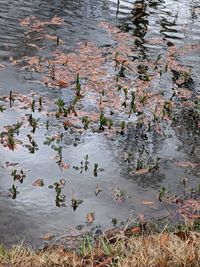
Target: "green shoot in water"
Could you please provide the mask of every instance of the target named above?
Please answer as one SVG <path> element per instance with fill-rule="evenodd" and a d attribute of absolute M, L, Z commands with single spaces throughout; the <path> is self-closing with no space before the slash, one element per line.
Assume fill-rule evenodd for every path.
<path fill-rule="evenodd" d="M 87 130 L 89 126 L 90 121 L 89 120 L 88 116 L 84 116 L 83 118 L 82 116 L 82 122 L 84 126 L 84 129 Z"/>
<path fill-rule="evenodd" d="M 79 74 L 77 74 L 76 81 L 76 96 L 79 96 L 80 98 L 81 94 L 81 86 Z"/>
<path fill-rule="evenodd" d="M 12 198 L 12 199 L 16 199 L 17 195 L 19 192 L 17 190 L 17 186 L 16 186 L 13 184 L 11 188 L 9 190 L 11 194 Z"/>
<path fill-rule="evenodd" d="M 101 111 L 99 119 L 99 125 L 100 123 L 99 128 L 99 130 L 104 130 L 104 126 L 107 126 L 108 120 L 105 116 L 103 111 Z"/>

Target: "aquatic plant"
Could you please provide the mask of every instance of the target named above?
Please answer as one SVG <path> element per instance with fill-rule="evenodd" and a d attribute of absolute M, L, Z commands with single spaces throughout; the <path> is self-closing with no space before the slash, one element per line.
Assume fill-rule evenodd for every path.
<path fill-rule="evenodd" d="M 192 81 L 191 74 L 192 74 L 191 69 L 189 71 L 185 71 L 181 72 L 181 76 L 183 79 L 183 83 L 186 84 L 187 84 L 187 83 Z"/>
<path fill-rule="evenodd" d="M 75 87 L 76 91 L 76 96 L 80 97 L 81 95 L 81 86 L 79 74 L 78 72 L 76 79 L 76 89 Z"/>
<path fill-rule="evenodd" d="M 35 112 L 35 100 L 33 99 L 31 103 L 31 108 L 32 112 Z"/>
<path fill-rule="evenodd" d="M 112 129 L 110 128 L 113 127 L 114 124 L 112 119 L 110 118 L 108 118 L 107 121 L 108 129 Z"/>
<path fill-rule="evenodd" d="M 60 44 L 60 37 L 58 35 L 56 41 L 58 47 Z"/>
<path fill-rule="evenodd" d="M 0 107 L 0 112 L 4 112 L 6 110 L 1 104 Z"/>
<path fill-rule="evenodd" d="M 49 128 L 49 121 L 48 118 L 45 124 L 46 129 L 48 130 Z"/>
<path fill-rule="evenodd" d="M 119 92 L 120 91 L 122 90 L 122 85 L 118 84 L 116 85 Z"/>
<path fill-rule="evenodd" d="M 81 174 L 82 173 L 84 172 L 82 171 L 88 171 L 89 167 L 88 168 L 89 163 L 89 159 L 88 161 L 89 157 L 88 154 L 84 156 L 84 158 L 80 163 L 80 167 L 76 166 L 73 166 L 74 169 L 78 171 L 79 169 Z"/>
<path fill-rule="evenodd" d="M 37 151 L 38 150 L 38 146 L 34 139 L 31 135 L 28 134 L 27 136 L 29 140 L 30 146 L 29 144 L 25 145 L 28 149 L 30 153 L 34 154 L 36 150 Z"/>
<path fill-rule="evenodd" d="M 131 95 L 130 110 L 129 116 L 130 116 L 132 112 L 136 112 L 135 98 L 136 98 L 134 90 L 133 92 L 132 90 Z"/>
<path fill-rule="evenodd" d="M 123 202 L 125 200 L 124 197 L 124 191 L 122 191 L 119 187 L 115 187 L 114 189 L 113 187 L 114 196 L 114 200 L 115 200 Z"/>
<path fill-rule="evenodd" d="M 118 58 L 118 57 L 120 53 L 117 51 L 115 54 L 114 58 L 115 64 L 115 69 L 116 71 L 119 63 Z"/>
<path fill-rule="evenodd" d="M 14 92 L 10 91 L 9 98 L 10 108 L 11 108 L 14 102 L 14 98 L 13 93 Z"/>
<path fill-rule="evenodd" d="M 89 118 L 87 117 L 89 116 L 83 116 L 82 118 L 82 122 L 84 126 L 84 129 L 87 130 L 89 126 L 90 122 Z"/>
<path fill-rule="evenodd" d="M 139 160 L 138 158 L 136 168 L 137 171 L 140 170 L 144 168 L 143 162 L 140 158 Z"/>
<path fill-rule="evenodd" d="M 128 88 L 123 88 L 123 90 L 126 100 L 127 98 L 128 92 Z"/>
<path fill-rule="evenodd" d="M 162 57 L 162 56 L 163 55 L 159 54 L 154 62 L 154 67 L 155 65 L 154 70 L 158 69 L 158 63 Z"/>
<path fill-rule="evenodd" d="M 16 186 L 13 184 L 11 188 L 9 190 L 10 194 L 11 192 L 12 199 L 16 199 L 17 195 L 19 192 L 17 190 L 17 186 Z"/>
<path fill-rule="evenodd" d="M 124 158 L 124 162 L 126 162 L 130 163 L 132 158 L 132 153 L 128 152 L 125 156 Z"/>
<path fill-rule="evenodd" d="M 55 186 L 56 198 L 55 200 L 56 204 L 57 207 L 61 207 L 62 203 L 65 202 L 65 196 L 61 194 L 62 192 L 62 190 L 60 184 L 61 183 L 55 182 L 54 185 Z"/>
<path fill-rule="evenodd" d="M 83 203 L 83 200 L 77 199 L 74 192 L 73 191 L 73 195 L 71 200 L 71 204 L 74 211 L 78 208 L 79 205 Z"/>
<path fill-rule="evenodd" d="M 159 190 L 158 195 L 158 199 L 161 203 L 163 199 L 163 197 L 166 195 L 167 191 L 167 190 L 164 186 Z"/>
<path fill-rule="evenodd" d="M 156 160 L 156 161 L 153 166 L 149 167 L 149 171 L 151 172 L 158 171 L 159 170 L 160 158 L 161 157 L 157 157 Z"/>
<path fill-rule="evenodd" d="M 150 80 L 150 77 L 147 71 L 148 71 L 148 66 L 147 66 L 143 64 L 139 64 L 137 68 L 138 68 L 138 73 L 140 74 L 139 77 L 141 80 L 148 81 Z"/>
<path fill-rule="evenodd" d="M 14 151 L 15 145 L 15 140 L 13 135 L 10 131 L 7 135 L 8 139 L 7 140 L 7 146 Z"/>
<path fill-rule="evenodd" d="M 55 101 L 55 103 L 58 109 L 57 114 L 58 116 L 63 113 L 63 109 L 65 108 L 65 103 L 63 99 L 59 98 Z"/>
<path fill-rule="evenodd" d="M 147 101 L 148 97 L 147 95 L 142 95 L 140 98 L 140 103 L 142 103 L 143 107 Z"/>
<path fill-rule="evenodd" d="M 120 69 L 117 76 L 120 77 L 125 77 L 124 70 L 125 72 L 126 68 L 124 66 L 125 61 L 123 61 L 121 65 Z"/>
<path fill-rule="evenodd" d="M 116 218 L 112 218 L 111 222 L 114 227 L 117 225 L 117 219 Z"/>
<path fill-rule="evenodd" d="M 93 173 L 96 178 L 98 174 L 98 163 L 95 163 L 94 166 Z"/>
<path fill-rule="evenodd" d="M 55 81 L 55 64 L 53 64 L 55 63 L 51 64 L 51 68 L 50 75 L 53 81 L 54 79 Z"/>
<path fill-rule="evenodd" d="M 12 170 L 11 175 L 13 178 L 15 182 L 17 180 L 21 183 L 23 183 L 23 181 L 26 176 L 25 172 L 21 169 L 18 173 L 17 169 L 14 170 Z"/>
<path fill-rule="evenodd" d="M 98 196 L 99 193 L 103 191 L 102 190 L 97 184 L 96 189 L 94 193 L 96 197 L 97 196 Z"/>
<path fill-rule="evenodd" d="M 58 160 L 56 162 L 61 170 L 63 170 L 63 160 L 62 151 L 63 147 L 61 145 L 55 146 L 57 145 L 53 145 L 52 147 L 57 153 L 57 158 Z"/>
<path fill-rule="evenodd" d="M 38 103 L 39 101 L 39 106 L 38 111 L 41 111 L 43 106 L 43 100 L 42 96 L 39 96 Z"/>
<path fill-rule="evenodd" d="M 171 118 L 172 114 L 172 108 L 173 110 L 172 101 L 167 101 L 164 103 L 163 110 L 163 116 L 165 116 L 165 115 Z"/>
<path fill-rule="evenodd" d="M 123 135 L 124 133 L 124 132 L 126 125 L 125 121 L 123 121 L 120 123 L 120 127 L 121 129 L 120 134 Z"/>
<path fill-rule="evenodd" d="M 169 71 L 168 70 L 168 63 L 166 63 L 165 68 L 165 72 Z"/>
<path fill-rule="evenodd" d="M 22 127 L 23 123 L 24 122 L 18 122 L 15 124 L 6 126 L 7 131 L 1 132 L 0 136 L 1 140 L 2 143 L 6 143 L 7 147 L 12 150 L 14 151 L 15 145 L 16 145 L 16 141 L 14 135 L 17 134 L 18 136 L 19 132 L 19 129 Z"/>
<path fill-rule="evenodd" d="M 107 126 L 108 120 L 105 116 L 103 111 L 100 112 L 99 123 L 99 130 L 104 130 L 104 126 Z"/>
<path fill-rule="evenodd" d="M 38 125 L 38 123 L 40 119 L 41 118 L 35 119 L 32 115 L 31 113 L 28 119 L 29 123 L 32 128 L 32 133 L 34 134 L 36 129 Z"/>

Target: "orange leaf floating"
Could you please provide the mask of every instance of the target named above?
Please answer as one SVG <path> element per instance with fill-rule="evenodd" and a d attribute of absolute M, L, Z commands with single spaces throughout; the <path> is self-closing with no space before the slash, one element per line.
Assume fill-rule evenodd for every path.
<path fill-rule="evenodd" d="M 54 238 L 55 236 L 55 235 L 51 233 L 48 233 L 44 234 L 44 235 L 40 237 L 40 239 L 45 240 L 50 240 Z"/>
<path fill-rule="evenodd" d="M 62 166 L 62 168 L 65 169 L 69 169 L 70 168 L 70 164 L 64 163 L 63 161 Z"/>
<path fill-rule="evenodd" d="M 180 167 L 190 168 L 194 168 L 200 165 L 200 164 L 196 163 L 193 163 L 188 161 L 178 162 L 179 161 L 175 162 L 175 166 L 176 165 Z"/>
<path fill-rule="evenodd" d="M 89 224 L 93 223 L 94 219 L 95 221 L 94 213 L 87 213 L 86 217 L 87 221 Z"/>
<path fill-rule="evenodd" d="M 33 184 L 33 186 L 40 187 L 44 186 L 44 182 L 43 179 L 37 179 Z"/>
<path fill-rule="evenodd" d="M 0 65 L 0 70 L 5 68 L 5 66 L 1 64 Z"/>
<path fill-rule="evenodd" d="M 57 80 L 57 82 L 56 80 L 57 84 L 60 88 L 64 88 L 67 87 L 67 82 L 64 80 Z"/>
<path fill-rule="evenodd" d="M 147 168 L 143 169 L 137 170 L 134 172 L 137 174 L 145 174 L 149 172 L 149 169 Z"/>
<path fill-rule="evenodd" d="M 145 205 L 152 205 L 154 203 L 151 201 L 145 201 L 145 199 L 142 203 Z"/>

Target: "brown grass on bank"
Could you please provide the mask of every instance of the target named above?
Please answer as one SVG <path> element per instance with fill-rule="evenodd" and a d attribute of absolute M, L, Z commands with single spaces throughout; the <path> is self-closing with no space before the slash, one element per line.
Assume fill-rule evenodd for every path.
<path fill-rule="evenodd" d="M 122 234 L 115 236 L 112 240 L 101 238 L 92 246 L 85 244 L 79 252 L 75 251 L 65 251 L 62 247 L 49 249 L 37 253 L 24 246 L 16 246 L 9 250 L 0 247 L 0 267 L 54 267 L 63 266 L 70 267 L 74 266 L 79 267 L 104 267 L 108 266 L 131 267 L 185 267 L 200 267 L 200 234 L 193 232 L 185 235 L 182 231 L 177 235 L 173 233 L 164 233 L 145 236 L 131 237 L 129 238 Z"/>

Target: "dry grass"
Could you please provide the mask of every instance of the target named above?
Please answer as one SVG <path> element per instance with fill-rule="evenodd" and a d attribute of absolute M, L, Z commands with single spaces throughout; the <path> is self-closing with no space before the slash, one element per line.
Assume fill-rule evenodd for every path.
<path fill-rule="evenodd" d="M 45 251 L 37 252 L 37 253 L 22 245 L 16 246 L 9 250 L 0 247 L 0 267 L 47 267 L 62 266 L 73 267 L 71 266 L 82 267 L 90 266 L 99 267 L 111 266 L 128 267 L 185 267 L 200 267 L 200 234 L 195 232 L 191 232 L 185 235 L 182 231 L 177 235 L 173 233 L 164 233 L 145 236 L 129 237 L 129 238 L 122 233 L 118 234 L 110 239 L 101 237 L 93 246 L 89 243 L 84 243 L 79 251 L 65 251 L 62 247 L 58 248 L 52 248 Z"/>

